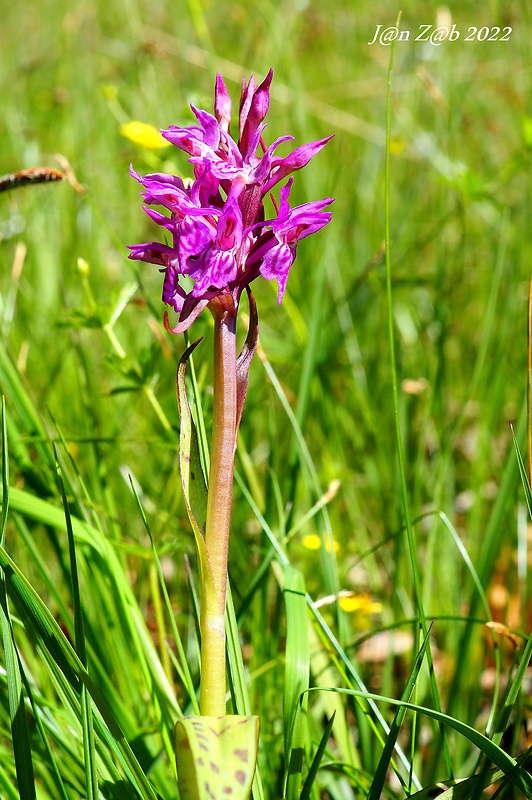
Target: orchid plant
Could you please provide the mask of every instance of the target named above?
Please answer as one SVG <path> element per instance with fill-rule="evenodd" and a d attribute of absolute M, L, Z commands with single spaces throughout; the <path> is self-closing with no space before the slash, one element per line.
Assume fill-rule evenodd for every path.
<path fill-rule="evenodd" d="M 198 124 L 184 128 L 173 126 L 160 132 L 165 139 L 188 154 L 195 178 L 191 181 L 163 173 L 141 176 L 131 169 L 132 176 L 143 186 L 144 209 L 150 218 L 165 230 L 169 243 L 153 242 L 131 245 L 129 258 L 159 265 L 164 276 L 162 299 L 179 317 L 172 326 L 167 310 L 164 315 L 165 328 L 176 335 L 186 331 L 206 307 L 214 317 L 214 392 L 211 453 L 205 511 L 192 497 L 191 480 L 199 480 L 189 469 L 194 447 L 192 425 L 184 388 L 184 367 L 196 343 L 186 350 L 178 370 L 178 395 L 181 419 L 181 476 L 188 511 L 199 552 L 201 587 L 201 662 L 200 710 L 202 718 L 223 719 L 226 711 L 225 626 L 228 551 L 235 450 L 250 365 L 258 339 L 258 315 L 250 285 L 258 276 L 277 281 L 279 305 L 282 300 L 299 241 L 323 228 L 331 219 L 331 197 L 293 207 L 289 203 L 294 173 L 308 164 L 332 136 L 300 146 L 284 157 L 276 155 L 278 146 L 295 137 L 284 135 L 266 147 L 263 136 L 273 74 L 272 69 L 258 87 L 253 76 L 242 85 L 237 139 L 230 134 L 232 103 L 221 75 L 216 78 L 214 115 L 191 105 Z M 236 341 L 237 315 L 244 289 L 248 295 L 250 307 L 249 331 L 242 351 L 237 358 Z M 176 733 L 178 743 L 186 738 L 186 751 L 192 752 L 198 725 L 198 717 L 192 726 Z M 190 778 L 184 775 L 178 759 L 178 771 L 190 794 Z M 273 213 L 268 217 L 264 200 L 270 196 Z M 271 192 L 280 184 L 278 202 Z"/>

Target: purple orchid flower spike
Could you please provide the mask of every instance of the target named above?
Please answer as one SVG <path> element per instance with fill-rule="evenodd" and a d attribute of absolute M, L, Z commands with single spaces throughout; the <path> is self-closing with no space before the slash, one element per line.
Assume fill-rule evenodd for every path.
<path fill-rule="evenodd" d="M 332 197 L 291 207 L 289 201 L 295 173 L 307 165 L 331 137 L 298 146 L 287 156 L 276 155 L 279 147 L 294 137 L 285 134 L 267 146 L 263 137 L 273 75 L 272 69 L 258 86 L 253 76 L 242 84 L 236 139 L 231 132 L 231 100 L 220 74 L 216 79 L 214 114 L 191 106 L 197 122 L 189 127 L 169 126 L 161 135 L 188 155 L 194 178 L 189 183 L 176 176 L 157 173 L 140 176 L 132 168 L 131 175 L 143 186 L 142 196 L 147 216 L 164 231 L 164 243 L 153 241 L 131 245 L 129 258 L 157 265 L 164 275 L 162 299 L 179 317 L 173 326 L 165 311 L 165 328 L 175 334 L 183 333 L 207 307 L 213 318 L 213 401 L 209 477 L 203 476 L 184 380 L 186 364 L 195 344 L 185 350 L 178 369 L 177 386 L 180 415 L 180 469 L 185 503 L 195 535 L 200 562 L 201 600 L 200 620 L 201 642 L 200 717 L 218 721 L 226 718 L 226 655 L 224 625 L 234 460 L 241 417 L 246 395 L 249 369 L 258 341 L 258 313 L 250 285 L 258 277 L 277 282 L 279 304 L 282 300 L 299 242 L 330 223 Z M 242 293 L 247 293 L 249 304 L 248 335 L 237 357 L 237 315 Z M 208 484 L 207 503 L 194 501 L 191 486 L 195 485 L 197 497 Z M 187 774 L 180 775 L 181 796 L 187 796 Z M 279 184 L 279 200 L 270 191 Z M 183 760 L 177 757 L 178 776 Z"/>
<path fill-rule="evenodd" d="M 293 177 L 280 190 L 280 205 L 273 200 L 276 216 L 266 221 L 264 201 L 274 187 L 290 175 L 302 168 L 324 147 L 331 137 L 299 146 L 284 158 L 274 155 L 278 145 L 294 137 L 282 136 L 267 148 L 262 137 L 269 105 L 272 69 L 258 87 L 253 76 L 242 87 L 238 126 L 239 137 L 237 142 L 230 133 L 232 103 L 222 77 L 217 75 L 215 92 L 214 115 L 191 106 L 198 124 L 183 128 L 172 126 L 161 132 L 166 139 L 188 154 L 194 173 L 194 181 L 186 186 L 180 177 L 158 173 L 142 177 L 131 169 L 131 174 L 144 188 L 143 196 L 146 212 L 155 223 L 165 230 L 170 242 L 163 244 L 152 242 L 130 246 L 129 258 L 157 264 L 164 273 L 163 301 L 180 315 L 178 323 L 171 327 L 166 314 L 166 325 L 173 333 L 181 333 L 189 327 L 201 312 L 214 298 L 229 295 L 236 310 L 242 293 L 258 275 L 277 282 L 279 303 L 285 292 L 289 271 L 294 261 L 299 240 L 317 231 L 331 221 L 331 213 L 323 210 L 333 201 L 329 198 L 290 208 L 288 200 Z M 180 281 L 184 275 L 195 281 L 188 293 Z M 161 206 L 164 212 L 153 209 L 152 205 Z"/>

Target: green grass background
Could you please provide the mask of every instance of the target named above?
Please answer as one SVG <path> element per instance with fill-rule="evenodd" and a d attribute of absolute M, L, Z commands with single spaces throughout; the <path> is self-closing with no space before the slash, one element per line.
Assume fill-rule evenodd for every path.
<path fill-rule="evenodd" d="M 503 635 L 498 654 L 483 624 L 465 623 L 464 617 L 488 619 L 469 569 L 450 532 L 458 534 L 479 576 L 493 618 L 526 636 L 530 629 L 530 537 L 508 421 L 515 422 L 522 445 L 525 431 L 527 302 L 532 248 L 529 235 L 532 137 L 530 8 L 523 2 L 425 4 L 404 2 L 401 23 L 413 36 L 397 43 L 393 81 L 390 202 L 392 280 L 399 404 L 394 408 L 387 327 L 386 271 L 383 253 L 386 91 L 390 49 L 371 42 L 377 25 L 393 26 L 399 9 L 394 3 L 296 2 L 106 1 L 9 4 L 2 0 L 0 70 L 0 173 L 68 161 L 83 191 L 69 183 L 25 188 L 0 195 L 0 387 L 6 399 L 11 485 L 27 494 L 13 500 L 6 547 L 65 630 L 70 630 L 72 609 L 67 533 L 46 516 L 55 505 L 63 515 L 50 441 L 58 446 L 72 513 L 101 531 L 98 547 L 77 532 L 89 664 L 153 784 L 164 798 L 176 797 L 169 737 L 175 709 L 139 652 L 127 613 L 136 601 L 184 714 L 191 702 L 160 640 L 171 624 L 163 621 L 151 546 L 128 480 L 132 475 L 147 516 L 193 676 L 197 671 L 193 592 L 195 556 L 177 471 L 176 363 L 186 344 L 162 330 L 161 277 L 155 267 L 127 262 L 125 244 L 150 240 L 153 233 L 128 170 L 190 173 L 185 156 L 174 148 L 150 152 L 121 136 L 120 125 L 132 118 L 161 127 L 193 123 L 189 103 L 211 110 L 215 71 L 222 72 L 237 108 L 240 78 L 274 69 L 267 140 L 292 132 L 298 144 L 335 133 L 335 138 L 296 179 L 293 193 L 298 202 L 334 195 L 333 223 L 300 245 L 283 306 L 277 309 L 275 286 L 256 283 L 261 347 L 296 418 L 291 421 L 262 359 L 254 358 L 239 442 L 230 564 L 233 590 L 250 682 L 251 709 L 262 718 L 261 766 L 265 797 L 281 797 L 283 746 L 282 712 L 285 624 L 279 572 L 269 567 L 268 523 L 315 600 L 344 589 L 367 594 L 383 608 L 375 613 L 336 614 L 334 603 L 321 609 L 370 691 L 400 698 L 413 662 L 414 619 L 419 615 L 405 530 L 394 426 L 396 411 L 402 428 L 409 499 L 414 524 L 424 615 L 437 618 L 432 631 L 432 649 L 442 708 L 467 724 L 486 730 L 499 660 L 502 691 L 512 670 L 513 646 Z M 383 747 L 352 699 L 309 699 L 313 712 L 307 740 L 308 764 L 334 706 L 343 716 L 330 743 L 329 762 L 344 765 L 322 771 L 313 791 L 337 798 L 366 797 Z M 85 796 L 80 731 L 68 739 L 76 704 L 44 657 L 19 608 L 12 629 L 42 705 L 69 798 Z M 400 737 L 423 785 L 451 775 L 438 727 L 410 714 Z M 210 320 L 196 321 L 191 336 L 206 336 L 194 357 L 199 397 L 208 431 L 211 405 Z M 17 796 L 7 700 L 0 731 L 2 796 Z M 351 685 L 311 638 L 312 685 Z M 531 715 L 526 696 L 517 703 L 503 745 L 515 758 L 529 746 L 519 721 Z M 59 797 L 34 726 L 30 726 L 39 797 Z M 129 797 L 129 780 L 98 751 L 104 797 Z M 421 24 L 444 24 L 450 15 L 461 38 L 435 46 L 413 40 Z M 452 767 L 460 778 L 474 771 L 476 752 L 465 738 L 449 735 Z M 471 27 L 512 28 L 509 41 L 464 41 Z M 315 533 L 338 541 L 337 555 L 305 548 L 303 536 Z M 341 482 L 324 515 L 312 508 L 334 480 Z M 429 679 L 422 671 L 416 702 L 432 705 Z M 46 514 L 28 511 L 28 495 L 47 501 Z M 394 797 L 405 796 L 390 772 L 385 790 Z M 379 630 L 385 642 L 382 660 L 371 646 Z M 295 421 L 305 436 L 307 461 L 298 442 Z M 107 325 L 122 295 L 121 313 Z M 406 640 L 406 653 L 393 653 Z"/>

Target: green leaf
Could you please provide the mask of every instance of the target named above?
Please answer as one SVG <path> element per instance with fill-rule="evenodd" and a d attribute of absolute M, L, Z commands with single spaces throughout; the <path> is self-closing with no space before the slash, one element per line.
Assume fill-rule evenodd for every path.
<path fill-rule="evenodd" d="M 199 707 L 191 674 L 184 647 L 176 623 L 175 616 L 164 578 L 162 567 L 150 527 L 147 520 L 143 507 L 134 483 L 130 475 L 130 485 L 139 509 L 144 526 L 150 540 L 161 591 L 164 599 L 167 612 L 170 622 L 179 659 L 174 657 L 173 661 L 180 678 L 187 689 L 192 706 L 195 713 L 199 713 Z"/>
<path fill-rule="evenodd" d="M 510 425 L 515 449 L 519 472 L 524 491 L 526 503 L 530 518 L 532 519 L 532 491 L 524 462 L 520 450 L 517 438 L 512 424 Z"/>
<path fill-rule="evenodd" d="M 106 325 L 113 328 L 119 318 L 138 288 L 138 284 L 134 282 L 124 285 L 120 290 L 116 301 L 108 321 Z"/>
<path fill-rule="evenodd" d="M 287 632 L 286 637 L 286 661 L 284 695 L 284 726 L 286 782 L 285 797 L 289 800 L 296 800 L 300 794 L 306 736 L 309 676 L 310 670 L 310 661 L 305 583 L 302 572 L 290 566 L 284 566 L 284 587 L 283 591 L 286 611 Z"/>
<path fill-rule="evenodd" d="M 16 789 L 13 785 L 10 774 L 6 771 L 0 762 L 0 796 L 5 800 L 20 800 L 20 796 Z"/>
<path fill-rule="evenodd" d="M 114 352 L 104 355 L 104 362 L 109 369 L 132 384 L 131 389 L 135 388 L 140 389 L 144 383 L 144 379 L 142 373 L 141 366 L 135 361 L 126 356 L 125 358 Z"/>
<path fill-rule="evenodd" d="M 17 776 L 18 788 L 21 800 L 32 800 L 36 797 L 30 735 L 26 713 L 18 652 L 15 643 L 12 624 L 8 606 L 5 585 L 5 578 L 2 574 L 0 578 L 0 621 L 7 679 L 9 715 L 11 726 L 13 749 Z"/>
<path fill-rule="evenodd" d="M 412 795 L 410 795 L 409 800 L 469 800 L 475 788 L 481 785 L 481 775 L 475 775 L 470 778 L 439 782 L 423 789 L 423 790 Z M 482 789 L 486 788 L 503 777 L 504 773 L 502 770 L 492 770 L 488 775 L 487 781 L 482 785 Z"/>
<path fill-rule="evenodd" d="M 152 377 L 157 370 L 157 366 L 161 358 L 161 349 L 159 343 L 157 341 L 148 347 L 141 348 L 137 355 L 138 361 L 144 381 L 148 381 Z"/>
<path fill-rule="evenodd" d="M 317 691 L 331 691 L 372 700 L 379 701 L 402 707 L 429 717 L 453 729 L 475 746 L 510 778 L 519 789 L 524 792 L 525 797 L 532 797 L 532 777 L 519 763 L 487 737 L 475 729 L 460 720 L 433 709 L 388 697 L 350 689 L 336 688 L 327 690 L 321 689 Z M 309 691 L 313 691 L 312 687 Z"/>
<path fill-rule="evenodd" d="M 65 519 L 63 510 L 55 506 L 50 502 L 41 499 L 22 489 L 11 486 L 9 490 L 9 503 L 12 510 L 43 524 L 65 531 L 66 530 Z M 78 543 L 86 544 L 95 549 L 100 555 L 105 556 L 102 542 L 98 532 L 90 525 L 75 517 L 71 520 L 75 537 Z"/>
<path fill-rule="evenodd" d="M 104 324 L 102 318 L 97 310 L 87 312 L 79 308 L 70 310 L 59 319 L 56 323 L 56 327 L 60 329 L 73 329 L 96 328 L 102 328 Z"/>
<path fill-rule="evenodd" d="M 36 796 L 30 736 L 26 715 L 19 657 L 14 638 L 13 628 L 9 611 L 6 587 L 6 578 L 4 572 L 0 576 L 0 622 L 5 661 L 8 692 L 8 703 L 18 787 L 21 800 L 33 800 Z M 1 428 L 2 432 L 2 475 L 3 497 L 1 543 L 3 548 L 9 501 L 8 482 L 8 449 L 5 416 L 5 399 L 2 398 Z"/>
<path fill-rule="evenodd" d="M 22 670 L 22 676 L 26 693 L 33 712 L 33 718 L 50 763 L 55 783 L 55 798 L 65 800 L 69 800 L 60 771 L 57 759 L 48 741 L 43 721 L 43 715 L 34 698 L 31 686 L 24 672 Z"/>
<path fill-rule="evenodd" d="M 23 466 L 26 474 L 31 476 L 31 483 L 44 491 L 48 488 L 48 478 L 53 479 L 51 470 L 55 467 L 52 450 L 49 443 L 44 425 L 38 409 L 31 396 L 26 384 L 9 354 L 5 343 L 0 336 L 0 385 L 10 405 L 15 409 L 21 430 L 17 433 L 16 440 L 17 444 L 15 456 Z M 25 432 L 30 432 L 34 438 L 33 454 L 24 440 Z M 39 469 L 35 468 L 35 461 L 39 462 Z M 14 422 L 10 419 L 10 429 Z"/>
<path fill-rule="evenodd" d="M 520 692 L 530 663 L 532 659 L 532 632 L 528 639 L 520 659 L 518 667 L 509 685 L 506 696 L 496 723 L 493 738 L 494 743 L 498 745 L 502 741 L 503 735 L 506 729 Z"/>
<path fill-rule="evenodd" d="M 336 711 L 334 712 L 330 719 L 329 719 L 325 728 L 318 747 L 309 769 L 309 771 L 300 795 L 300 800 L 309 800 L 311 791 L 319 769 L 321 760 L 326 749 L 333 728 Z"/>
<path fill-rule="evenodd" d="M 194 533 L 200 568 L 202 587 L 208 587 L 214 592 L 214 586 L 204 539 L 207 503 L 207 486 L 201 463 L 197 432 L 192 417 L 187 395 L 185 379 L 187 362 L 191 354 L 202 339 L 199 339 L 187 348 L 179 361 L 177 373 L 177 393 L 180 421 L 180 435 L 179 452 L 181 481 L 185 503 L 189 519 Z"/>
<path fill-rule="evenodd" d="M 83 618 L 77 561 L 72 522 L 60 466 L 57 462 L 58 480 L 64 509 L 68 541 L 71 575 L 72 595 L 75 629 L 75 648 L 81 663 L 87 668 L 87 658 L 85 636 L 83 626 Z M 81 688 L 81 712 L 83 735 L 84 760 L 87 800 L 95 800 L 99 796 L 96 763 L 93 720 L 90 695 L 84 683 Z"/>
<path fill-rule="evenodd" d="M 345 672 L 347 679 L 364 691 L 365 686 L 354 665 L 345 652 L 315 604 L 307 593 L 306 600 L 316 624 L 316 629 L 323 644 L 336 663 L 341 672 Z M 240 476 L 236 471 L 235 476 L 240 489 L 249 504 L 267 537 L 279 561 L 283 567 L 289 563 L 288 559 L 277 539 Z M 367 696 L 372 716 L 368 715 L 368 723 L 379 737 L 377 723 L 381 726 L 386 735 L 389 731 L 389 726 L 377 705 L 371 698 L 362 691 L 359 696 Z M 396 744 L 396 754 L 398 759 L 411 775 L 413 784 L 417 788 L 421 790 L 422 786 L 400 746 Z M 266 363 L 268 373 L 276 383 L 277 391 L 282 392 L 281 386 L 270 366 Z M 345 735 L 346 751 L 350 750 L 351 740 L 347 735 L 347 726 L 345 726 Z M 339 716 L 335 722 L 342 724 L 343 717 Z M 287 413 L 292 415 L 290 408 L 288 404 Z M 283 398 L 287 404 L 286 396 L 282 393 Z M 376 722 L 371 718 L 375 717 Z"/>
<path fill-rule="evenodd" d="M 259 719 L 254 716 L 229 715 L 220 717 L 190 717 L 179 721 L 175 726 L 176 748 L 176 760 L 180 795 L 185 800 L 211 800 L 215 797 L 231 797 L 231 800 L 245 800 L 249 797 L 254 774 L 258 751 Z"/>
<path fill-rule="evenodd" d="M 10 595 L 14 600 L 21 617 L 26 620 L 26 629 L 31 636 L 42 648 L 49 663 L 55 663 L 67 682 L 78 693 L 81 681 L 86 686 L 107 727 L 125 768 L 142 796 L 146 800 L 156 800 L 155 794 L 102 693 L 95 684 L 53 616 L 41 598 L 3 547 L 0 547 L 0 563 Z"/>
<path fill-rule="evenodd" d="M 375 771 L 375 775 L 367 800 L 378 800 L 382 795 L 390 763 L 399 733 L 406 711 L 405 706 L 399 706 L 389 731 L 381 757 Z M 418 653 L 410 675 L 402 694 L 402 700 L 407 702 L 412 694 L 426 653 L 429 642 L 430 631 L 432 626 L 430 626 L 427 634 Z"/>
<path fill-rule="evenodd" d="M 2 507 L 0 525 L 0 544 L 4 547 L 9 504 L 9 472 L 8 451 L 5 402 L 5 397 L 2 396 L 1 430 L 2 444 L 2 459 L 1 463 L 2 475 Z"/>

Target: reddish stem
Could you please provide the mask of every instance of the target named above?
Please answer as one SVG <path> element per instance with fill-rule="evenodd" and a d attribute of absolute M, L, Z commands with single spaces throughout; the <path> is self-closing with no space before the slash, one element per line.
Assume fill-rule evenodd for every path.
<path fill-rule="evenodd" d="M 205 543 L 214 586 L 213 593 L 203 587 L 201 606 L 201 669 L 200 712 L 206 716 L 221 716 L 225 714 L 226 677 L 225 616 L 228 552 L 234 465 L 235 436 L 237 412 L 236 347 L 236 310 L 231 295 L 225 295 L 210 301 L 209 307 L 214 318 L 214 398 L 211 454 L 205 534 Z"/>

